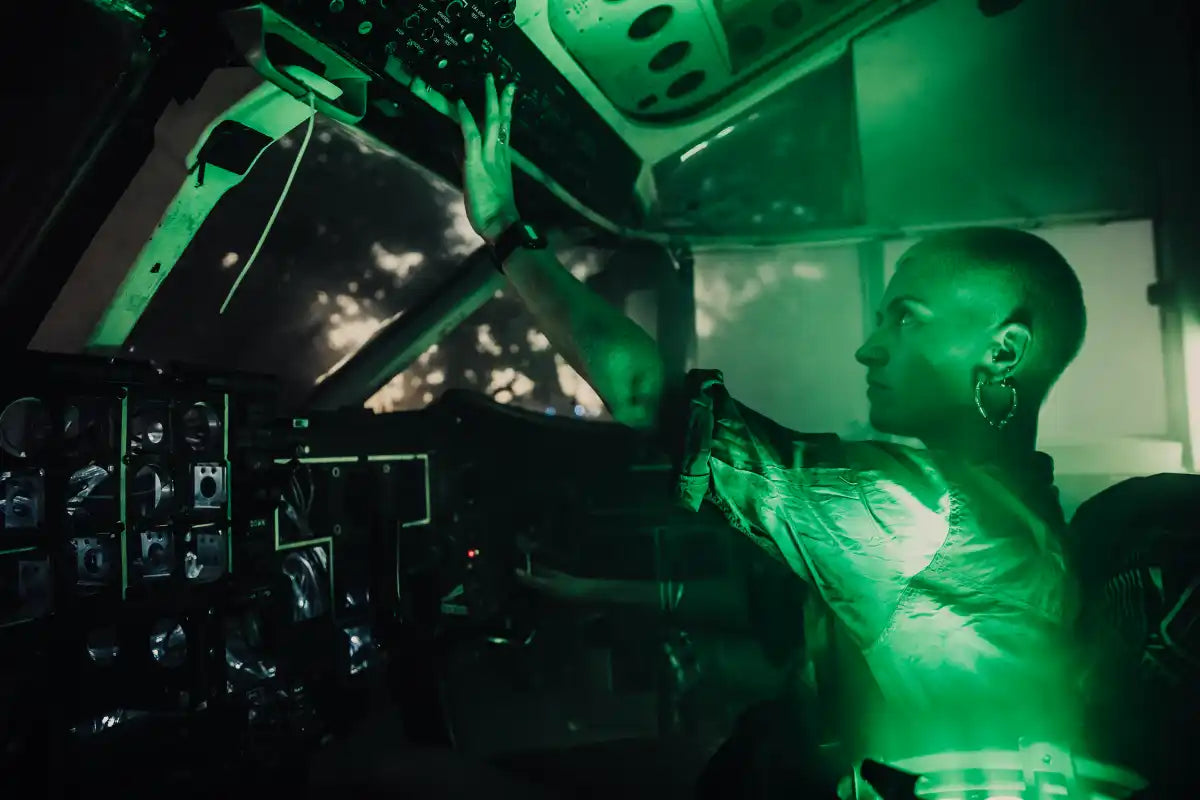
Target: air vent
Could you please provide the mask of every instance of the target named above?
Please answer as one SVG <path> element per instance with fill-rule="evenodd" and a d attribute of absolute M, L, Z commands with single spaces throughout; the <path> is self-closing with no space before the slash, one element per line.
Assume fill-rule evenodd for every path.
<path fill-rule="evenodd" d="M 676 66 L 685 59 L 691 50 L 691 44 L 685 41 L 678 41 L 663 48 L 649 62 L 650 70 L 657 72 L 661 72 Z"/>
<path fill-rule="evenodd" d="M 804 61 L 828 58 L 841 43 L 905 7 L 919 6 L 932 0 L 840 0 L 824 3 L 813 0 L 717 0 L 698 3 L 684 0 L 650 0 L 644 4 L 627 0 L 571 0 L 565 3 L 550 3 L 546 9 L 551 34 L 614 106 L 631 117 L 649 122 L 674 121 L 703 113 L 711 104 L 761 77 L 778 76 L 791 65 L 801 74 Z"/>
<path fill-rule="evenodd" d="M 660 5 L 647 10 L 635 19 L 628 29 L 628 38 L 637 41 L 647 39 L 660 31 L 667 25 L 674 13 L 674 9 L 667 5 Z"/>
<path fill-rule="evenodd" d="M 667 89 L 667 96 L 672 99 L 678 99 L 696 90 L 704 81 L 706 76 L 704 72 L 700 70 L 694 70 L 685 74 L 673 82 Z"/>

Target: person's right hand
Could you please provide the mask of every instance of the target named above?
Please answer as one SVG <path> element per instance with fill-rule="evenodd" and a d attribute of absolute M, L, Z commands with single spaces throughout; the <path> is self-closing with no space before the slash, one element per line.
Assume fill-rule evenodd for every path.
<path fill-rule="evenodd" d="M 481 132 L 465 103 L 459 100 L 456 107 L 465 145 L 464 188 L 467 216 L 474 230 L 490 243 L 518 219 L 513 186 L 510 143 L 513 100 L 515 95 L 515 84 L 509 84 L 498 97 L 494 77 L 489 74 L 486 80 L 485 119 Z"/>
<path fill-rule="evenodd" d="M 519 584 L 550 597 L 566 602 L 586 602 L 604 599 L 602 589 L 605 583 L 599 580 L 584 578 L 538 564 L 531 564 L 528 569 L 518 569 L 514 572 Z"/>

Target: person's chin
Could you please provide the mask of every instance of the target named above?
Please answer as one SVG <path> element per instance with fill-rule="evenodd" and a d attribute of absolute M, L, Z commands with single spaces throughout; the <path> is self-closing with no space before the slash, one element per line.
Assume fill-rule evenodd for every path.
<path fill-rule="evenodd" d="M 893 414 L 873 403 L 870 410 L 869 419 L 871 427 L 878 432 L 884 434 L 905 437 L 914 435 L 909 431 L 909 426 L 904 425 L 902 421 Z"/>

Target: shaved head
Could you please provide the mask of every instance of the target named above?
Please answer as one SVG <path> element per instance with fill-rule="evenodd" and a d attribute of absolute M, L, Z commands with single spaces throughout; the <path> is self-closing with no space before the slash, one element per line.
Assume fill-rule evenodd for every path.
<path fill-rule="evenodd" d="M 975 387 L 981 381 L 988 385 L 1009 376 L 1019 392 L 1024 413 L 1036 412 L 1049 390 L 1080 349 L 1087 321 L 1081 287 L 1073 270 L 1055 248 L 1031 233 L 1001 228 L 970 228 L 932 235 L 911 248 L 901 257 L 878 312 L 877 328 L 855 357 L 868 367 L 873 426 L 885 432 L 922 438 L 950 423 L 974 424 L 980 421 L 975 403 Z"/>
<path fill-rule="evenodd" d="M 925 258 L 949 271 L 949 277 L 977 304 L 976 309 L 995 325 L 1013 321 L 1028 327 L 1033 337 L 1024 382 L 1043 396 L 1080 351 L 1086 331 L 1086 312 L 1081 285 L 1073 269 L 1054 247 L 1038 236 L 1019 230 L 987 227 L 957 230 L 931 236 L 909 250 L 901 260 Z"/>

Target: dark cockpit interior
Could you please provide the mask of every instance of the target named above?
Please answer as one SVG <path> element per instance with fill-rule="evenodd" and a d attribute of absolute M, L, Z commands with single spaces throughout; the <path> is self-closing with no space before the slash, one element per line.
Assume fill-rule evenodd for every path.
<path fill-rule="evenodd" d="M 883 800 L 1072 800 L 1191 797 L 1200 785 L 1190 753 L 1200 724 L 1200 66 L 1195 3 L 1179 0 L 416 0 L 49 0 L 4 4 L 5 81 L 0 183 L 0 774 L 37 796 L 357 796 L 407 798 L 879 798 Z M 895 295 L 931 245 L 1002 228 L 1049 245 L 1074 270 L 1086 309 L 1086 337 L 1064 373 L 1034 400 L 1019 363 L 925 416 L 964 414 L 997 442 L 1016 429 L 1050 459 L 1061 513 L 1053 550 L 1071 587 L 1054 620 L 1079 729 L 1069 738 L 1024 731 L 1007 747 L 978 747 L 974 739 L 901 758 L 842 749 L 864 681 L 888 696 L 879 648 L 907 635 L 897 616 L 939 560 L 907 573 L 889 623 L 863 638 L 854 595 L 891 579 L 866 567 L 842 584 L 824 564 L 905 536 L 879 498 L 907 480 L 849 459 L 828 467 L 823 442 L 856 442 L 921 462 L 970 439 L 886 421 L 901 344 L 933 353 L 939 309 L 890 322 Z M 600 350 L 582 292 L 632 321 L 666 378 L 646 391 L 656 409 L 675 398 L 673 377 L 715 368 L 730 394 L 693 394 L 688 436 L 658 420 L 649 436 L 614 385 L 636 346 Z M 485 164 L 511 164 L 514 224 L 493 237 L 476 209 L 493 184 L 474 176 L 464 114 L 480 126 Z M 911 618 L 957 608 L 957 632 L 906 649 L 908 666 L 953 649 L 996 583 L 1029 581 L 1024 561 Z M 985 307 L 958 261 L 938 274 L 963 307 Z M 941 397 L 936 380 L 966 344 L 923 360 L 921 398 Z M 1003 325 L 1039 343 L 1048 335 L 1029 298 Z M 953 480 L 942 501 L 948 543 L 964 529 Z M 738 513 L 733 479 L 755 484 L 761 517 Z M 1028 660 L 1039 645 L 1013 635 L 989 643 Z M 676 497 L 688 480 L 704 482 L 699 512 Z M 510 118 L 497 111 L 495 89 L 516 85 Z M 848 633 L 854 660 L 822 657 Z M 851 507 L 871 513 L 869 533 L 853 532 Z M 999 422 L 988 404 L 1007 389 L 1013 400 Z"/>

